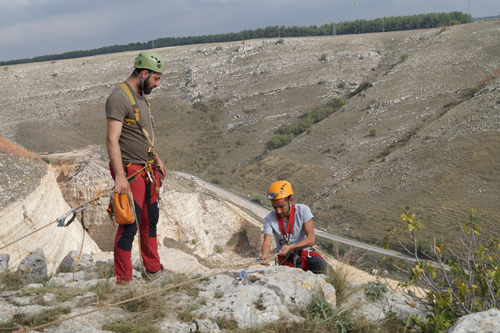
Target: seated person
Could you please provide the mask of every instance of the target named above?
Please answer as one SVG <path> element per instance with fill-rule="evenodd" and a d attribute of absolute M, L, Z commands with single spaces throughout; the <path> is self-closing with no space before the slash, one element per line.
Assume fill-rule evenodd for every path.
<path fill-rule="evenodd" d="M 270 213 L 265 217 L 263 226 L 264 238 L 260 259 L 266 262 L 271 249 L 271 245 L 272 235 L 274 235 L 277 245 L 278 261 L 280 265 L 301 268 L 305 271 L 311 271 L 316 274 L 321 273 L 326 273 L 328 265 L 322 257 L 312 247 L 315 243 L 314 227 L 312 220 L 313 216 L 309 207 L 302 204 L 293 204 L 293 191 L 291 185 L 288 181 L 279 181 L 272 184 L 268 191 L 267 198 L 270 199 L 275 211 Z"/>

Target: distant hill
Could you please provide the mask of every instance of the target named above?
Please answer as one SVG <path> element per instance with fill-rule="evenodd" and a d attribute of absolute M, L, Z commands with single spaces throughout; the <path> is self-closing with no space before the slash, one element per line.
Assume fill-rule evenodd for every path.
<path fill-rule="evenodd" d="M 150 96 L 154 117 L 159 150 L 170 169 L 184 170 L 221 184 L 251 199 L 264 200 L 265 191 L 272 181 L 285 178 L 292 182 L 297 202 L 312 205 L 316 226 L 332 232 L 372 243 L 381 242 L 388 224 L 401 224 L 399 216 L 409 204 L 421 219 L 429 236 L 456 241 L 456 223 L 466 218 L 470 209 L 477 206 L 485 235 L 500 237 L 498 208 L 500 156 L 500 95 L 498 21 L 491 20 L 441 28 L 339 36 L 258 39 L 242 42 L 216 43 L 162 48 L 155 50 L 166 59 L 166 71 L 159 89 Z M 90 144 L 104 145 L 105 133 L 104 104 L 109 92 L 130 74 L 136 51 L 33 64 L 12 65 L 0 71 L 2 121 L 0 127 L 3 136 L 35 152 L 51 152 L 83 147 Z M 269 150 L 269 143 L 281 124 L 295 125 L 302 121 L 304 113 L 326 104 L 334 98 L 346 100 L 344 106 L 281 148 Z"/>
<path fill-rule="evenodd" d="M 481 21 L 491 20 L 500 19 L 500 15 L 496 15 L 498 16 L 489 16 L 474 18 L 475 23 L 476 22 Z"/>
<path fill-rule="evenodd" d="M 277 38 L 356 34 L 391 31 L 409 30 L 467 23 L 471 21 L 470 16 L 461 12 L 454 12 L 446 13 L 431 13 L 405 16 L 387 17 L 370 20 L 360 19 L 352 21 L 333 23 L 327 23 L 320 26 L 313 25 L 300 27 L 296 26 L 287 27 L 283 26 L 269 26 L 264 29 L 260 28 L 253 30 L 244 30 L 236 33 L 232 32 L 223 34 L 196 36 L 159 38 L 151 41 L 130 43 L 126 45 L 114 45 L 88 50 L 73 51 L 57 54 L 44 55 L 31 58 L 4 61 L 0 61 L 0 66 L 4 66 L 16 64 L 71 59 L 106 54 L 146 49 L 210 43 L 216 43 L 249 40 L 263 38 Z"/>

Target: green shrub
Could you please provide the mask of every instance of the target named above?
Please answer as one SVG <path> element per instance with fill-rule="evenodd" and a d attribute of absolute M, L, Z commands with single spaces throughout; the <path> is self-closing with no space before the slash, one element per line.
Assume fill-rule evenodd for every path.
<path fill-rule="evenodd" d="M 387 287 L 387 283 L 383 283 L 378 280 L 378 279 L 374 282 L 375 281 L 370 281 L 363 286 L 363 288 L 365 291 L 365 295 L 372 300 L 380 299 L 388 290 Z"/>
<path fill-rule="evenodd" d="M 479 88 L 477 87 L 474 87 L 470 88 L 463 93 L 464 96 L 466 97 L 470 97 L 474 95 L 479 92 Z"/>
<path fill-rule="evenodd" d="M 342 81 L 338 83 L 337 87 L 340 89 L 344 89 L 346 85 L 346 83 Z"/>
<path fill-rule="evenodd" d="M 388 248 L 390 239 L 396 240 L 399 245 L 404 247 L 415 258 L 416 264 L 408 269 L 400 269 L 404 279 L 399 285 L 404 288 L 418 288 L 429 291 L 424 297 L 420 297 L 420 301 L 430 309 L 432 309 L 433 315 L 427 317 L 426 321 L 419 320 L 416 316 L 411 316 L 411 323 L 428 332 L 443 332 L 453 325 L 459 317 L 471 313 L 484 311 L 500 305 L 500 239 L 489 239 L 483 244 L 478 240 L 481 232 L 480 221 L 476 218 L 477 210 L 473 208 L 468 218 L 464 223 L 459 223 L 458 236 L 463 249 L 449 249 L 443 242 L 434 238 L 431 242 L 432 255 L 425 262 L 416 253 L 409 250 L 417 248 L 419 241 L 416 236 L 423 232 L 424 226 L 415 214 L 411 214 L 408 206 L 407 211 L 400 216 L 403 222 L 403 230 L 409 235 L 413 242 L 412 246 L 404 245 L 401 241 L 397 232 L 402 230 L 392 226 L 386 229 L 389 234 L 384 240 L 384 248 Z M 450 257 L 445 266 L 444 257 Z"/>
<path fill-rule="evenodd" d="M 216 185 L 223 186 L 223 182 L 222 180 L 218 178 L 213 178 L 211 182 Z"/>
<path fill-rule="evenodd" d="M 327 54 L 322 54 L 320 58 L 320 61 L 326 61 L 327 59 Z"/>
<path fill-rule="evenodd" d="M 350 97 L 352 97 L 358 94 L 362 91 L 372 86 L 372 83 L 370 82 L 366 82 L 366 81 L 364 82 L 356 88 L 356 90 L 350 94 Z"/>
<path fill-rule="evenodd" d="M 271 140 L 268 144 L 268 148 L 271 149 L 277 149 L 282 147 L 286 145 L 291 142 L 293 138 L 293 134 L 278 134 L 274 136 L 273 136 Z"/>
<path fill-rule="evenodd" d="M 281 124 L 277 131 L 276 134 L 267 145 L 269 150 L 281 148 L 292 141 L 294 137 L 306 132 L 311 133 L 313 125 L 329 116 L 340 108 L 346 103 L 343 99 L 334 98 L 324 106 L 318 107 L 311 111 L 306 111 L 301 117 L 300 123 L 294 126 L 287 124 Z"/>
<path fill-rule="evenodd" d="M 276 43 L 277 44 L 283 44 L 284 43 L 284 39 L 282 38 L 281 38 L 277 40 Z"/>
<path fill-rule="evenodd" d="M 407 59 L 408 55 L 406 54 L 402 54 L 400 57 L 401 61 L 403 61 Z"/>
<path fill-rule="evenodd" d="M 306 322 L 308 327 L 318 327 L 320 332 L 353 332 L 355 328 L 355 323 L 350 316 L 349 312 L 345 311 L 339 311 L 333 310 L 330 306 L 324 299 L 314 295 L 306 311 Z"/>
<path fill-rule="evenodd" d="M 219 245 L 215 245 L 214 248 L 214 250 L 216 253 L 220 253 L 219 254 L 223 252 L 223 247 Z"/>

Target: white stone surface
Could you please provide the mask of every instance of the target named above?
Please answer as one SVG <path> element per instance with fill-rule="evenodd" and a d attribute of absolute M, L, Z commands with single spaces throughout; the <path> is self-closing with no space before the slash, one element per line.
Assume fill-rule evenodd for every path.
<path fill-rule="evenodd" d="M 52 167 L 48 164 L 46 175 L 41 179 L 38 187 L 24 198 L 9 205 L 0 211 L 0 247 L 36 231 L 33 235 L 25 238 L 1 250 L 0 252 L 10 254 L 9 270 L 16 270 L 22 258 L 38 248 L 43 249 L 47 262 L 48 274 L 53 273 L 59 263 L 69 251 L 80 248 L 83 241 L 83 250 L 88 253 L 100 252 L 99 246 L 87 235 L 83 240 L 82 227 L 77 219 L 67 227 L 58 227 L 56 219 L 72 210 L 65 201 L 57 184 Z"/>

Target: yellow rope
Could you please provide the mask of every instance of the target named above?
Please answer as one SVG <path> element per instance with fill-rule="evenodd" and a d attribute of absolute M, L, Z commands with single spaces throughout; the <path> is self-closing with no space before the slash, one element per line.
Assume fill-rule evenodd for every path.
<path fill-rule="evenodd" d="M 217 275 L 225 274 L 232 270 L 233 270 L 247 266 L 247 264 L 243 264 L 224 271 L 217 272 L 181 283 L 179 284 L 163 288 L 141 295 L 128 299 L 114 303 L 82 313 L 61 319 L 48 323 L 34 327 L 23 326 L 15 332 L 19 333 L 39 330 L 46 327 L 65 321 L 89 314 L 103 310 L 108 308 L 113 307 L 138 299 L 177 288 L 211 277 Z M 11 330 L 14 328 L 0 328 L 0 331 L 7 330 Z"/>
<path fill-rule="evenodd" d="M 75 276 L 76 271 L 80 260 L 83 249 L 84 241 L 86 233 L 84 229 L 82 233 L 83 234 L 82 241 L 79 254 L 78 257 L 73 273 L 73 280 L 76 281 Z M 81 213 L 83 214 L 83 212 Z M 82 216 L 83 219 L 83 215 Z"/>
<path fill-rule="evenodd" d="M 50 226 L 59 220 L 55 219 L 38 229 L 15 240 L 1 247 L 0 246 L 0 251 L 38 232 Z M 103 191 L 93 198 L 87 201 L 80 205 L 74 207 L 64 215 L 68 215 L 76 209 L 90 204 L 107 194 L 114 190 L 114 186 L 110 188 Z M 154 160 L 148 160 L 144 166 L 140 169 L 139 169 L 127 178 L 128 180 L 141 172 L 147 167 L 153 165 Z"/>

